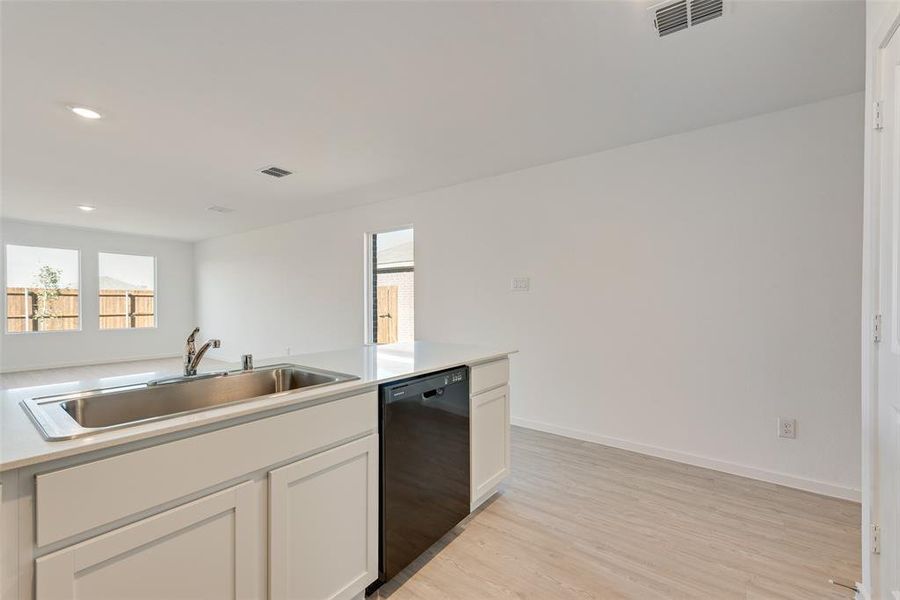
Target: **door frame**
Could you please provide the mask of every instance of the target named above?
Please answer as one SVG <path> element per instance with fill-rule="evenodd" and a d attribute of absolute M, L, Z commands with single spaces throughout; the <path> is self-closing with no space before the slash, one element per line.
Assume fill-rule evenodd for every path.
<path fill-rule="evenodd" d="M 879 576 L 872 552 L 873 535 L 872 524 L 879 521 L 874 507 L 877 500 L 877 449 L 879 400 L 877 391 L 878 368 L 877 346 L 874 340 L 874 320 L 880 309 L 880 222 L 879 217 L 881 170 L 881 143 L 880 132 L 874 129 L 874 105 L 880 94 L 881 52 L 900 28 L 900 1 L 885 14 L 882 21 L 867 34 L 866 47 L 866 83 L 863 234 L 861 337 L 861 407 L 862 445 L 861 486 L 862 580 L 859 584 L 858 598 L 869 599 L 873 588 L 873 578 Z"/>

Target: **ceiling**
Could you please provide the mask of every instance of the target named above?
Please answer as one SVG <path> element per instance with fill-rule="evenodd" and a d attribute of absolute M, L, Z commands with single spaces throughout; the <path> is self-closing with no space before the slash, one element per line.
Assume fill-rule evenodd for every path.
<path fill-rule="evenodd" d="M 657 40 L 643 2 L 30 2 L 2 1 L 2 217 L 193 240 L 202 239 L 501 173 L 862 90 L 864 83 L 864 2 L 831 1 L 727 1 L 725 17 Z M 80 119 L 65 109 L 71 103 L 98 109 L 106 117 L 98 122 Z M 255 171 L 272 164 L 295 172 L 278 180 Z M 206 210 L 212 204 L 235 209 L 225 215 Z M 95 213 L 81 213 L 77 204 L 95 205 Z"/>

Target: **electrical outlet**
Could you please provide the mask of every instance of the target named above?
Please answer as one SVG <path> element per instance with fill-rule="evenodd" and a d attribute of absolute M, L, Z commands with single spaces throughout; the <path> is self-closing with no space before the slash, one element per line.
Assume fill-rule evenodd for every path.
<path fill-rule="evenodd" d="M 521 292 L 525 292 L 530 291 L 530 277 L 516 277 L 512 279 L 511 286 L 512 291 Z"/>
<path fill-rule="evenodd" d="M 786 418 L 783 417 L 778 419 L 778 438 L 795 439 L 797 431 L 797 423 L 796 419 Z"/>

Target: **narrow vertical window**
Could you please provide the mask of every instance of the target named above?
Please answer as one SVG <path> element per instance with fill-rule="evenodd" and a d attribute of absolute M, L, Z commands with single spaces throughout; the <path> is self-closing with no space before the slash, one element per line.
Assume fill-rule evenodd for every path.
<path fill-rule="evenodd" d="M 7 333 L 21 333 L 75 330 L 80 330 L 79 261 L 78 250 L 12 245 L 6 245 L 6 259 Z"/>
<path fill-rule="evenodd" d="M 116 329 L 151 328 L 156 326 L 156 264 L 155 257 L 123 254 L 99 253 L 99 329 Z"/>
<path fill-rule="evenodd" d="M 382 344 L 411 341 L 415 340 L 414 323 L 414 233 L 412 228 L 371 234 L 369 241 L 369 265 L 370 269 L 368 291 L 367 320 L 370 329 L 368 339 L 370 343 Z"/>

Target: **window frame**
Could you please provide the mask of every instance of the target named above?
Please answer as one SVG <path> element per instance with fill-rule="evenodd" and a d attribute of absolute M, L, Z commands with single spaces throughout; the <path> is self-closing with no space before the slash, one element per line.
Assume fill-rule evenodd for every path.
<path fill-rule="evenodd" d="M 369 231 L 364 236 L 364 283 L 363 287 L 364 309 L 364 327 L 363 338 L 365 346 L 378 346 L 375 336 L 376 321 L 374 312 L 376 303 L 375 290 L 377 279 L 375 275 L 375 263 L 373 259 L 373 242 L 379 235 L 406 230 L 413 230 L 413 260 L 415 264 L 415 227 L 412 223 Z M 415 324 L 412 325 L 415 331 Z"/>
<path fill-rule="evenodd" d="M 159 321 L 160 317 L 159 310 L 158 269 L 158 256 L 151 254 L 133 252 L 98 250 L 96 262 L 97 268 L 96 289 L 97 311 L 97 329 L 101 332 L 118 332 L 131 331 L 154 330 L 159 328 Z M 130 256 L 153 259 L 154 325 L 147 327 L 132 327 L 104 328 L 100 326 L 100 319 L 102 318 L 100 314 L 100 279 L 101 275 L 100 266 L 100 254 L 111 254 L 123 256 Z"/>
<path fill-rule="evenodd" d="M 2 304 L 4 315 L 3 335 L 16 336 L 28 334 L 66 334 L 79 333 L 84 330 L 84 303 L 82 251 L 77 248 L 58 246 L 40 245 L 32 243 L 21 243 L 4 241 L 2 245 L 2 258 L 4 291 Z M 8 295 L 6 291 L 9 287 L 9 275 L 8 252 L 10 246 L 71 251 L 76 253 L 78 301 L 78 309 L 77 313 L 78 327 L 73 329 L 63 329 L 13 332 L 9 330 Z"/>

